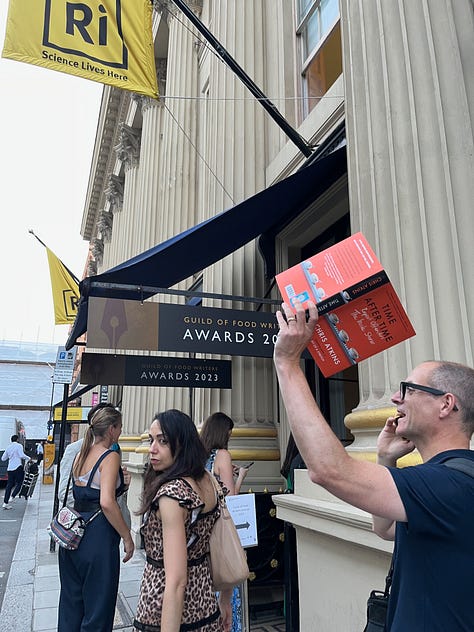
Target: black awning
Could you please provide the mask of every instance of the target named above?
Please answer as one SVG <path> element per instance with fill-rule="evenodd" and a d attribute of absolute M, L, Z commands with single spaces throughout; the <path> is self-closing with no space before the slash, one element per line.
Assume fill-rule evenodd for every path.
<path fill-rule="evenodd" d="M 66 345 L 68 350 L 87 329 L 88 297 L 93 296 L 134 300 L 148 298 L 153 293 L 139 293 L 136 289 L 131 291 L 130 286 L 144 286 L 168 288 L 215 263 L 264 233 L 268 232 L 295 217 L 311 204 L 332 184 L 346 172 L 346 151 L 343 147 L 301 169 L 287 178 L 271 186 L 228 210 L 221 213 L 99 275 L 85 278 L 80 284 L 80 301 L 77 315 Z M 118 288 L 96 287 L 96 283 L 122 284 L 130 287 Z"/>

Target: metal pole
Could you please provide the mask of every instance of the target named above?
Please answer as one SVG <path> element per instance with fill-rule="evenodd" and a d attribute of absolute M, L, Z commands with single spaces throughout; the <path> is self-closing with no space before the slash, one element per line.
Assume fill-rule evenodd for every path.
<path fill-rule="evenodd" d="M 49 436 L 53 427 L 54 413 L 53 405 L 54 397 L 54 389 L 55 383 L 53 382 L 54 372 L 51 378 L 52 382 L 52 385 L 50 407 L 49 418 L 47 426 L 47 435 Z M 43 464 L 43 469 L 44 467 L 44 462 Z"/>
<path fill-rule="evenodd" d="M 230 300 L 237 302 L 257 303 L 260 305 L 281 305 L 281 300 L 268 299 L 264 298 L 233 295 L 186 290 L 180 290 L 151 286 L 143 286 L 134 284 L 114 283 L 95 281 L 91 276 L 90 288 L 112 291 L 109 296 L 114 290 L 136 292 L 145 298 L 145 294 L 155 295 L 156 294 L 173 295 L 189 297 L 210 298 L 222 300 Z"/>
<path fill-rule="evenodd" d="M 84 387 L 73 393 L 67 397 L 67 403 L 82 396 L 84 394 L 97 386 L 98 385 L 88 385 Z M 54 405 L 54 409 L 55 408 L 59 406 L 63 406 L 63 400 L 59 402 L 58 402 Z"/>
<path fill-rule="evenodd" d="M 63 396 L 59 444 L 58 453 L 58 460 L 56 470 L 55 491 L 54 495 L 53 510 L 52 518 L 55 516 L 59 508 L 59 500 L 58 496 L 60 475 L 60 462 L 64 452 L 64 449 L 66 430 L 68 403 L 69 384 L 65 383 L 63 386 Z M 50 552 L 54 552 L 56 547 L 55 541 L 51 537 L 50 544 Z M 54 439 L 54 432 L 53 437 Z"/>
<path fill-rule="evenodd" d="M 258 87 L 243 69 L 221 44 L 204 25 L 183 0 L 172 0 L 177 7 L 182 11 L 206 39 L 223 61 L 227 64 L 262 105 L 279 126 L 306 157 L 311 156 L 313 150 L 310 146 L 286 120 L 274 105 Z"/>

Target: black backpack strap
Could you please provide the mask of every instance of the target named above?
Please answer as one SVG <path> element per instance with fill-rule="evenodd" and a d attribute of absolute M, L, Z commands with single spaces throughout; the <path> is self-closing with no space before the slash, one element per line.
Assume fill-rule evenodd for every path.
<path fill-rule="evenodd" d="M 120 485 L 119 486 L 116 490 L 116 498 L 120 497 L 121 496 L 125 493 L 126 489 L 126 487 L 122 467 L 120 467 L 119 470 Z"/>
<path fill-rule="evenodd" d="M 454 457 L 442 463 L 445 466 L 462 472 L 473 478 L 474 478 L 474 460 L 466 458 L 460 457 Z"/>
<path fill-rule="evenodd" d="M 97 470 L 101 463 L 105 458 L 109 454 L 113 452 L 113 450 L 106 450 L 99 458 L 91 471 L 86 487 L 90 487 L 94 476 Z"/>
<path fill-rule="evenodd" d="M 390 568 L 385 580 L 385 584 L 384 595 L 387 599 L 389 597 L 392 581 L 394 565 L 394 556 L 392 555 Z"/>

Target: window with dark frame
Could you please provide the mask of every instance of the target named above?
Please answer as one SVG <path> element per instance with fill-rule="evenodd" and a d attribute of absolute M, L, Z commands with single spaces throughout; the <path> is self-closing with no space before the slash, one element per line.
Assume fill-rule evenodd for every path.
<path fill-rule="evenodd" d="M 301 65 L 301 75 L 303 80 L 302 91 L 303 96 L 301 112 L 302 120 L 307 116 L 342 73 L 342 51 L 339 6 L 338 0 L 297 0 L 297 29 L 296 33 L 299 44 Z"/>

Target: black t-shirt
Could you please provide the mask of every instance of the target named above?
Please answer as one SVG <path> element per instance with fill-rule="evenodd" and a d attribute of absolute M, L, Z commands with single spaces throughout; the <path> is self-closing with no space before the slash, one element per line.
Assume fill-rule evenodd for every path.
<path fill-rule="evenodd" d="M 474 478 L 441 464 L 454 456 L 474 460 L 474 450 L 451 450 L 439 454 L 424 464 L 399 469 L 389 468 L 400 494 L 408 519 L 407 523 L 397 523 L 396 531 L 393 580 L 387 620 L 387 631 L 394 632 L 474 632 L 473 590 L 474 586 Z"/>

